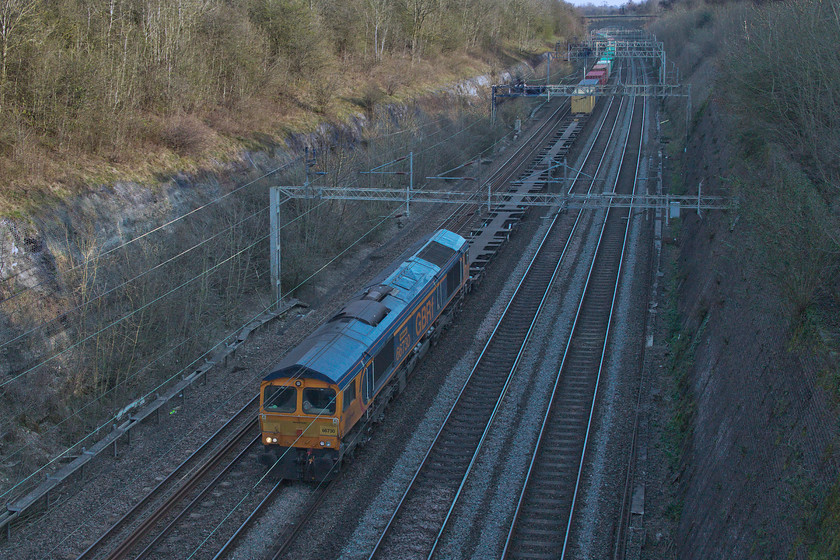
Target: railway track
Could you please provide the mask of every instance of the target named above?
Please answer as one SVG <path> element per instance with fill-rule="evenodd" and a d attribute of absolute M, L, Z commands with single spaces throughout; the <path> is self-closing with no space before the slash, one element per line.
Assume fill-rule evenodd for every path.
<path fill-rule="evenodd" d="M 592 261 L 584 294 L 579 306 L 553 389 L 503 552 L 504 558 L 567 558 L 573 521 L 600 378 L 609 339 L 610 328 L 630 222 L 628 218 L 632 209 L 609 209 L 604 221 L 595 256 Z M 646 105 L 643 100 L 634 100 L 634 110 L 616 186 L 617 192 L 635 192 L 641 149 L 643 123 L 646 116 Z"/>
<path fill-rule="evenodd" d="M 493 191 L 504 189 L 514 178 L 533 170 L 533 163 L 545 150 L 545 144 L 555 131 L 560 123 L 569 116 L 569 107 L 567 102 L 553 109 L 549 115 L 541 121 L 536 130 L 531 132 L 529 137 L 502 165 L 500 169 L 492 173 L 483 184 L 491 183 Z M 294 543 L 298 534 L 305 526 L 310 517 L 316 512 L 328 489 L 323 489 L 312 497 L 306 509 L 296 522 L 292 530 L 283 536 L 271 557 L 275 559 L 283 557 Z M 468 224 L 475 214 L 475 209 L 483 204 L 479 199 L 485 191 L 482 186 L 476 193 L 477 203 L 460 205 L 437 226 L 464 233 L 465 229 L 469 229 Z M 244 525 L 240 530 L 245 531 Z"/>
<path fill-rule="evenodd" d="M 644 378 L 644 367 L 646 347 L 643 347 L 639 361 L 639 379 L 636 387 L 635 408 L 633 414 L 633 427 L 630 439 L 630 452 L 627 460 L 619 511 L 617 527 L 614 533 L 613 560 L 621 560 L 627 556 L 633 537 L 633 532 L 631 528 L 631 519 L 634 515 L 631 506 L 632 491 L 635 480 L 636 462 L 638 458 L 638 444 L 642 421 L 642 402 Z M 654 290 L 653 276 L 655 269 L 655 262 L 652 258 L 647 271 L 648 277 L 646 284 Z M 648 68 L 643 60 L 640 64 L 642 78 L 646 83 L 649 79 Z M 647 332 L 650 313 L 646 313 L 644 317 L 644 331 Z M 650 300 L 656 300 L 655 292 Z"/>
<path fill-rule="evenodd" d="M 115 523 L 80 555 L 78 559 L 106 558 L 111 559 L 152 557 L 190 549 L 182 542 L 174 548 L 167 541 L 173 533 L 180 533 L 175 541 L 185 541 L 178 526 L 190 518 L 190 512 L 219 496 L 214 490 L 246 455 L 251 447 L 258 443 L 256 411 L 258 399 L 254 398 L 127 513 Z M 488 180 L 497 189 L 509 181 L 512 174 L 521 172 L 522 165 L 546 139 L 557 122 L 568 114 L 568 106 L 560 106 L 552 111 L 529 137 Z M 251 500 L 257 504 L 244 519 L 233 532 L 220 546 L 214 557 L 223 557 L 247 530 L 265 505 L 277 496 L 283 481 L 275 485 L 258 500 Z M 276 557 L 280 556 L 325 495 L 328 487 L 315 491 L 301 518 L 278 549 Z M 463 206 L 451 214 L 446 221 L 453 223 L 461 216 L 473 217 L 474 209 Z M 245 416 L 252 418 L 231 437 L 231 432 Z M 223 464 L 234 449 L 240 451 L 227 464 Z M 204 540 L 198 539 L 195 545 L 200 548 Z M 462 229 L 469 220 L 463 220 Z"/>
<path fill-rule="evenodd" d="M 199 555 L 208 558 L 209 550 L 216 546 L 215 558 L 223 558 L 259 516 L 261 509 L 279 494 L 282 482 L 259 492 L 249 492 L 251 506 L 233 517 L 239 520 L 238 528 L 226 537 L 216 530 L 224 520 L 203 522 L 200 530 L 183 530 L 184 524 L 196 528 L 196 523 L 183 523 L 193 516 L 192 511 L 212 507 L 230 515 L 242 502 L 230 508 L 218 505 L 219 492 L 215 491 L 231 473 L 258 441 L 256 421 L 245 424 L 236 436 L 215 447 L 217 453 L 202 462 L 200 458 L 223 437 L 220 433 L 229 431 L 233 421 L 215 435 L 82 554 L 79 558 L 141 558 L 193 554 L 212 538 L 215 542 Z M 488 179 L 494 191 L 504 188 L 516 175 L 520 174 L 539 147 L 546 142 L 559 122 L 569 114 L 566 104 L 551 113 L 523 145 Z M 273 556 L 280 557 L 310 514 L 316 510 L 328 487 L 315 491 L 303 515 Z M 481 192 L 477 192 L 477 201 L 474 207 L 464 206 L 455 210 L 446 221 L 447 226 L 464 229 L 475 214 Z M 495 361 L 505 354 L 504 345 L 510 343 L 509 337 L 487 355 Z M 256 398 L 239 412 L 234 419 L 245 413 L 245 409 L 251 410 L 251 418 L 256 418 Z M 545 270 L 533 274 L 542 278 L 533 285 L 551 285 Z M 522 292 L 524 301 L 540 290 L 535 287 L 527 287 Z M 509 332 L 514 333 L 521 328 L 521 318 L 510 322 Z M 238 451 L 234 459 L 224 466 L 223 459 L 231 456 L 233 449 Z M 248 433 L 256 436 L 248 442 Z"/>
<path fill-rule="evenodd" d="M 572 118 L 569 100 L 562 100 L 553 107 L 547 103 L 546 107 L 551 112 L 541 120 L 529 134 L 528 138 L 515 150 L 513 154 L 502 162 L 498 167 L 475 191 L 475 203 L 459 205 L 439 224 L 438 228 L 444 228 L 463 234 L 472 230 L 471 224 L 477 213 L 478 209 L 486 203 L 483 199 L 487 192 L 488 182 L 492 193 L 507 189 L 509 185 L 514 179 L 531 170 L 539 159 L 539 154 L 545 152 L 549 139 L 553 134 L 557 134 L 558 125 Z M 574 79 L 568 83 L 574 83 Z"/>
<path fill-rule="evenodd" d="M 528 138 L 486 179 L 482 185 L 475 190 L 475 202 L 470 204 L 463 204 L 456 207 L 442 222 L 439 226 L 462 234 L 470 229 L 470 225 L 478 210 L 484 203 L 482 198 L 487 192 L 486 186 L 489 182 L 491 191 L 496 192 L 506 189 L 508 184 L 524 172 L 528 164 L 532 162 L 536 153 L 543 148 L 559 123 L 570 116 L 570 107 L 568 103 L 561 103 L 548 114 L 530 133 Z"/>
<path fill-rule="evenodd" d="M 521 354 L 558 270 L 567 245 L 583 213 L 578 213 L 578 217 L 569 228 L 559 227 L 556 215 L 532 262 L 457 399 L 369 557 L 431 557 L 507 389 L 516 371 Z M 611 120 L 610 135 L 600 134 L 590 149 L 584 169 L 575 183 L 576 187 L 581 183 L 580 176 L 595 178 L 604 160 L 605 149 L 614 130 L 618 108 L 612 103 L 602 124 Z M 591 188 L 595 180 L 588 180 L 587 190 Z M 590 157 L 593 153 L 601 155 L 595 158 Z"/>
<path fill-rule="evenodd" d="M 124 558 L 133 547 L 152 530 L 157 522 L 169 511 L 209 472 L 250 434 L 257 433 L 256 410 L 259 399 L 255 397 L 244 406 L 223 426 L 208 439 L 164 479 L 84 551 L 77 559 L 84 560 L 102 557 L 115 558 Z"/>

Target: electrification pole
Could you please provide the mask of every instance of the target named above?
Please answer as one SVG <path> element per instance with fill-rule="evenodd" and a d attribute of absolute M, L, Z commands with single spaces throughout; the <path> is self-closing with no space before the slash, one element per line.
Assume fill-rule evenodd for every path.
<path fill-rule="evenodd" d="M 280 210 L 280 187 L 272 187 L 269 189 L 270 201 L 270 259 L 271 281 L 274 297 L 274 305 L 279 306 L 282 298 L 281 271 L 281 237 L 280 218 L 279 214 Z"/>

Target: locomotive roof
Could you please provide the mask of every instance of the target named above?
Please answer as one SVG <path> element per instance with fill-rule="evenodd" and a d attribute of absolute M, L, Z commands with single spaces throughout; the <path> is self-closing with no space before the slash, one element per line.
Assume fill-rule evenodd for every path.
<path fill-rule="evenodd" d="M 378 339 L 398 320 L 408 304 L 438 275 L 442 266 L 451 259 L 454 252 L 466 243 L 462 237 L 446 230 L 439 230 L 412 248 L 411 252 L 393 263 L 368 286 L 354 295 L 336 315 L 293 349 L 280 361 L 263 380 L 267 381 L 289 377 L 305 377 L 343 385 L 371 356 L 365 357 L 365 352 L 377 343 Z"/>

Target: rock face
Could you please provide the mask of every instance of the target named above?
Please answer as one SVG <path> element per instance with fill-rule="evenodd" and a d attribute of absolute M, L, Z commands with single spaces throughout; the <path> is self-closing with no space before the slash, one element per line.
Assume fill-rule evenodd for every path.
<path fill-rule="evenodd" d="M 357 143 L 365 121 L 360 117 L 343 126 L 322 127 L 314 133 L 292 137 L 288 147 L 243 153 L 234 161 L 194 175 L 178 174 L 152 186 L 129 182 L 101 185 L 25 219 L 4 218 L 0 223 L 0 409 L 0 455 L 12 457 L 0 465 L 0 494 L 84 436 L 72 425 L 97 426 L 126 404 L 198 360 L 232 327 L 226 325 L 261 292 L 267 292 L 267 247 L 253 242 L 268 231 L 268 200 L 267 185 L 278 183 L 278 171 L 299 164 L 304 147 Z M 82 416 L 74 417 L 71 409 L 82 409 Z M 234 259 L 230 256 L 252 245 Z"/>
<path fill-rule="evenodd" d="M 131 240 L 140 240 L 153 245 L 165 245 L 168 237 L 181 236 L 201 240 L 200 224 L 209 226 L 232 207 L 226 199 L 234 190 L 256 192 L 267 200 L 266 186 L 277 182 L 275 173 L 299 162 L 306 147 L 356 144 L 361 138 L 366 121 L 363 116 L 356 116 L 343 125 L 322 125 L 314 133 L 290 135 L 286 146 L 257 152 L 243 152 L 236 160 L 193 175 L 177 174 L 153 186 L 130 182 L 118 182 L 111 185 L 100 185 L 25 219 L 3 218 L 0 223 L 0 299 L 5 300 L 0 308 L 0 340 L 9 341 L 26 330 L 29 322 L 54 319 L 56 315 L 46 309 L 27 320 L 21 319 L 22 311 L 14 299 L 27 300 L 23 295 L 36 298 L 47 307 L 57 308 L 66 303 L 68 292 L 78 289 L 65 274 L 91 261 L 103 262 L 116 253 L 132 254 Z M 23 340 L 12 350 L 6 345 L 0 353 L 0 378 L 14 374 L 33 361 L 37 353 L 28 352 L 28 347 L 45 343 L 43 337 L 31 344 Z M 220 203 L 210 208 L 210 203 L 220 199 Z M 187 215 L 191 223 L 180 220 Z"/>
<path fill-rule="evenodd" d="M 820 374 L 829 365 L 807 348 L 792 342 L 792 322 L 777 286 L 762 273 L 761 255 L 752 255 L 748 246 L 749 223 L 735 212 L 685 216 L 680 253 L 680 308 L 685 332 L 695 340 L 694 364 L 689 377 L 694 418 L 678 481 L 683 497 L 676 558 L 684 559 L 729 558 L 806 558 L 808 542 L 803 542 L 803 528 L 819 508 L 838 477 L 837 412 L 820 384 Z M 699 123 L 688 153 L 688 161 L 696 163 L 686 176 L 688 186 L 703 182 L 703 193 L 719 190 L 721 179 L 729 173 L 725 151 L 715 156 L 727 142 L 727 127 L 711 106 Z"/>
<path fill-rule="evenodd" d="M 201 361 L 244 319 L 266 309 L 270 296 L 268 186 L 282 184 L 282 171 L 294 172 L 284 180 L 299 181 L 306 148 L 318 148 L 319 157 L 330 158 L 335 149 L 364 150 L 367 137 L 378 134 L 365 115 L 355 115 L 342 124 L 322 125 L 309 134 L 290 134 L 283 145 L 240 154 L 235 160 L 195 174 L 178 174 L 149 185 L 129 182 L 101 185 L 28 217 L 0 219 L 0 441 L 0 455 L 15 457 L 0 464 L 0 494 L 26 477 L 109 418 L 127 403 L 159 389 Z M 367 220 L 334 205 L 285 230 L 284 279 L 297 260 L 302 278 L 289 278 L 298 284 L 309 275 L 314 248 L 340 243 L 339 235 L 357 236 L 358 231 L 345 232 L 345 227 L 323 228 L 319 221 L 369 228 Z M 416 121 L 452 124 L 462 120 L 456 108 L 484 101 L 477 95 L 486 79 L 480 78 L 413 104 L 376 107 L 376 120 L 387 128 L 410 128 Z M 291 202 L 283 207 L 284 219 L 306 214 L 307 203 Z"/>

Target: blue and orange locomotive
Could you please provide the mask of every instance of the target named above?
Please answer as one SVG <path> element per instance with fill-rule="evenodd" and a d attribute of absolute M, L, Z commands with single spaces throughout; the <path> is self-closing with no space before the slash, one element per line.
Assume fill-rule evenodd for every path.
<path fill-rule="evenodd" d="M 423 240 L 350 300 L 338 313 L 288 353 L 261 382 L 260 421 L 264 448 L 263 461 L 272 466 L 274 473 L 285 479 L 317 481 L 333 478 L 345 457 L 363 440 L 366 420 L 379 418 L 389 400 L 405 386 L 406 378 L 462 302 L 469 279 L 467 244 L 463 237 L 446 230 L 439 230 Z"/>

